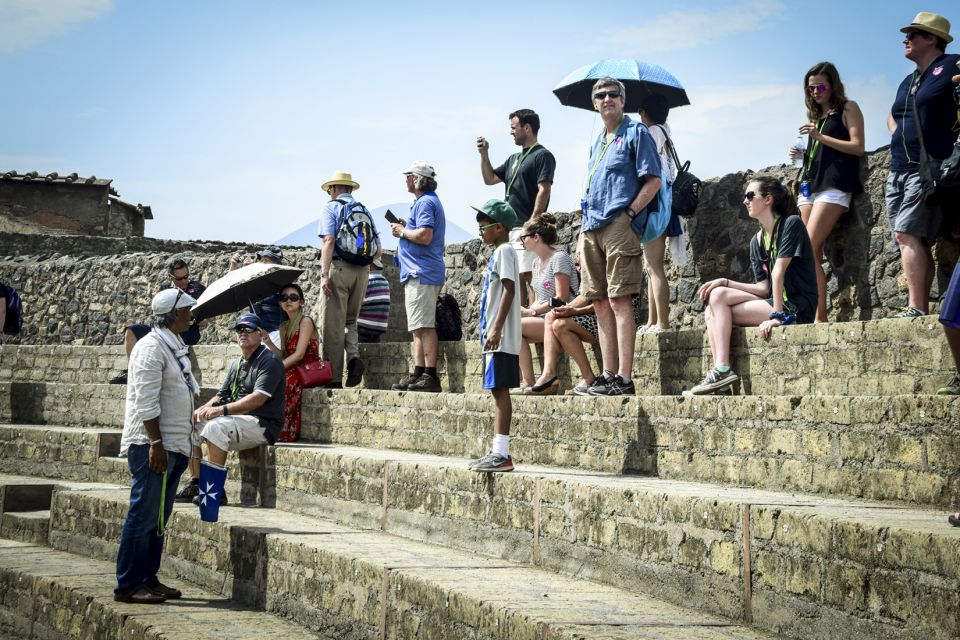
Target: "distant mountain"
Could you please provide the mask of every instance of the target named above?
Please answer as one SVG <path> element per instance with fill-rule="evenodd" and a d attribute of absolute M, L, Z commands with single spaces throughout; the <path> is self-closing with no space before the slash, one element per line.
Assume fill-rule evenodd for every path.
<path fill-rule="evenodd" d="M 371 212 L 378 229 L 384 250 L 395 251 L 398 245 L 398 239 L 392 236 L 389 230 L 389 226 L 384 217 L 385 212 L 389 209 L 396 217 L 406 219 L 409 215 L 410 203 L 396 203 L 373 208 Z M 275 244 L 286 246 L 305 246 L 320 247 L 319 238 L 317 234 L 319 218 L 277 240 Z M 447 216 L 445 230 L 445 245 L 462 243 L 478 238 L 477 234 L 471 233 L 454 223 Z"/>

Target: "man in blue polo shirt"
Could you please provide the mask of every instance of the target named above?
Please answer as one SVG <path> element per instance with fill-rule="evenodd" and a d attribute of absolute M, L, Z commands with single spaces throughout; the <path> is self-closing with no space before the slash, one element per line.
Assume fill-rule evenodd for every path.
<path fill-rule="evenodd" d="M 646 127 L 624 115 L 625 87 L 619 80 L 608 77 L 597 80 L 592 90 L 594 107 L 600 114 L 605 127 L 591 149 L 585 192 L 581 206 L 583 214 L 581 230 L 581 295 L 594 303 L 604 371 L 587 390 L 588 395 L 633 395 L 635 391 L 632 374 L 636 327 L 632 307 L 632 296 L 643 291 L 642 247 L 639 236 L 631 227 L 632 220 L 657 196 L 661 183 L 661 167 L 655 144 Z"/>
<path fill-rule="evenodd" d="M 902 81 L 888 117 L 888 128 L 892 135 L 890 168 L 886 188 L 887 216 L 900 253 L 908 290 L 908 305 L 895 317 L 912 318 L 928 313 L 928 301 L 935 270 L 931 248 L 938 235 L 943 216 L 942 208 L 925 197 L 921 169 L 921 159 L 925 149 L 927 155 L 936 160 L 943 160 L 949 155 L 958 134 L 958 109 L 955 83 L 952 78 L 958 71 L 959 55 L 945 53 L 946 46 L 954 39 L 949 35 L 950 23 L 943 17 L 929 12 L 919 12 L 912 23 L 902 28 L 905 57 L 916 63 L 916 69 Z M 947 206 L 956 207 L 956 203 L 950 202 Z"/>
<path fill-rule="evenodd" d="M 425 161 L 416 161 L 405 171 L 407 190 L 416 197 L 410 211 L 410 220 L 391 224 L 392 234 L 399 238 L 398 255 L 400 266 L 400 280 L 403 286 L 408 329 L 413 335 L 415 369 L 391 389 L 425 392 L 440 392 L 441 387 L 436 368 L 438 348 L 438 336 L 436 330 L 436 305 L 439 292 L 445 281 L 444 249 L 445 245 L 445 216 L 442 204 L 436 194 L 437 183 L 435 169 Z"/>

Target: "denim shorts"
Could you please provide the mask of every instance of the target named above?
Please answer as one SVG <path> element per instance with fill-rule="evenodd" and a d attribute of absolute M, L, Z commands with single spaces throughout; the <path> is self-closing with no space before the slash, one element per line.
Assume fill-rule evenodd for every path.
<path fill-rule="evenodd" d="M 887 214 L 891 231 L 905 233 L 921 238 L 928 247 L 935 243 L 942 221 L 941 207 L 929 205 L 924 195 L 919 171 L 896 172 L 890 171 L 886 185 L 886 196 Z"/>

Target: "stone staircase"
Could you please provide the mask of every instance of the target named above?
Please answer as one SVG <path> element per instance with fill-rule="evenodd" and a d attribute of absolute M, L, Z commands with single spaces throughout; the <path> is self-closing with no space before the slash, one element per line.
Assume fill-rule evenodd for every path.
<path fill-rule="evenodd" d="M 233 634 L 198 637 L 239 637 L 245 628 L 295 629 L 287 637 L 346 638 L 960 638 L 960 531 L 945 524 L 946 509 L 960 505 L 960 399 L 930 395 L 953 373 L 952 362 L 934 318 L 914 320 L 852 322 L 781 329 L 768 344 L 749 331 L 735 331 L 734 366 L 743 379 L 738 396 L 685 397 L 679 394 L 701 378 L 710 353 L 701 331 L 681 331 L 637 338 L 637 398 L 514 397 L 514 473 L 490 476 L 468 472 L 465 460 L 482 454 L 490 440 L 492 401 L 479 387 L 479 350 L 474 343 L 443 343 L 440 366 L 446 394 L 430 395 L 385 391 L 409 366 L 409 344 L 365 345 L 366 388 L 331 391 L 309 390 L 304 395 L 304 442 L 233 457 L 228 506 L 217 524 L 202 523 L 191 505 L 178 505 L 169 525 L 163 571 L 195 598 L 189 621 L 212 613 L 243 612 Z M 7 347 L 0 359 L 0 506 L 0 578 L 11 590 L 0 598 L 0 637 L 131 637 L 157 612 L 151 637 L 179 637 L 164 626 L 182 604 L 134 609 L 111 601 L 112 563 L 127 502 L 125 461 L 117 458 L 124 388 L 101 384 L 124 366 L 118 347 Z M 225 345 L 197 348 L 206 386 L 217 385 L 237 351 Z M 57 628 L 48 608 L 78 611 L 72 597 L 95 605 L 95 633 L 64 613 Z M 82 567 L 98 580 L 81 580 L 59 567 Z"/>

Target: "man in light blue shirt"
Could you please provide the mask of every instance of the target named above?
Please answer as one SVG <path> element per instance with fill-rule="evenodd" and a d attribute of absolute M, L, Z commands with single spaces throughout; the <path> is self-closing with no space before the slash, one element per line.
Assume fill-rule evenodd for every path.
<path fill-rule="evenodd" d="M 632 374 L 636 326 L 632 309 L 632 296 L 641 294 L 643 287 L 643 261 L 640 237 L 631 227 L 632 220 L 657 197 L 661 183 L 661 166 L 654 141 L 644 125 L 624 115 L 625 87 L 619 80 L 607 77 L 597 81 L 592 90 L 594 108 L 600 113 L 605 128 L 591 150 L 582 208 L 581 247 L 581 294 L 594 303 L 604 371 L 588 389 L 589 395 L 633 395 L 635 391 Z"/>
<path fill-rule="evenodd" d="M 400 280 L 403 285 L 408 328 L 413 336 L 415 370 L 391 387 L 395 390 L 405 390 L 427 392 L 440 392 L 441 387 L 436 369 L 438 338 L 436 330 L 436 305 L 439 292 L 445 281 L 444 249 L 445 245 L 445 217 L 443 207 L 435 192 L 437 185 L 435 169 L 425 161 L 416 161 L 405 172 L 407 189 L 416 199 L 410 211 L 410 220 L 391 225 L 393 235 L 399 238 L 398 255 L 400 266 Z"/>

